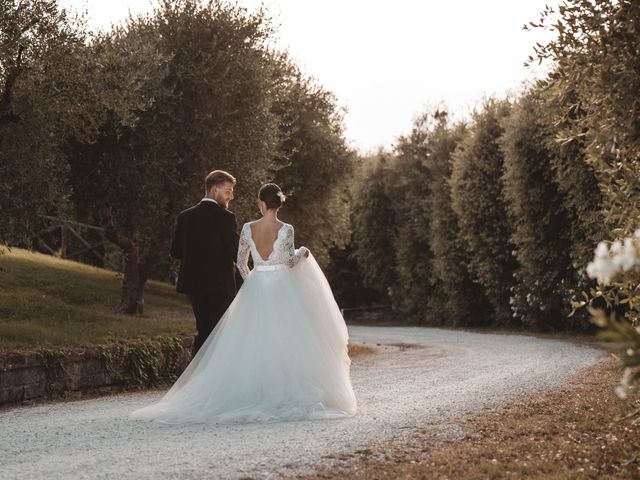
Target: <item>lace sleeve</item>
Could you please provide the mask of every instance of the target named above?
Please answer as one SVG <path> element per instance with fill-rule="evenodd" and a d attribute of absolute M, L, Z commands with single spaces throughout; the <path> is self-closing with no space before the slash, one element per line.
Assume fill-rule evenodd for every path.
<path fill-rule="evenodd" d="M 295 250 L 294 241 L 294 229 L 292 225 L 287 225 L 283 228 L 286 228 L 284 235 L 283 241 L 284 253 L 284 263 L 290 267 L 294 267 L 305 255 L 308 250 L 305 246 Z"/>
<path fill-rule="evenodd" d="M 250 248 L 248 234 L 247 229 L 250 228 L 248 224 L 244 224 L 241 233 L 239 241 L 239 245 L 236 263 L 241 276 L 243 280 L 249 275 L 250 271 L 248 267 L 248 263 L 250 252 Z"/>

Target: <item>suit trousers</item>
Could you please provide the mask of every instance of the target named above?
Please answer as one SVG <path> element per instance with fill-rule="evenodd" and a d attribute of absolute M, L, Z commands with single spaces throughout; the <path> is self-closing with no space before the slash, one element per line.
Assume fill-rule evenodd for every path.
<path fill-rule="evenodd" d="M 197 334 L 194 342 L 192 354 L 194 356 L 205 342 L 209 335 L 215 327 L 231 303 L 233 299 L 223 295 L 212 293 L 199 293 L 190 295 L 192 307 L 196 321 Z"/>

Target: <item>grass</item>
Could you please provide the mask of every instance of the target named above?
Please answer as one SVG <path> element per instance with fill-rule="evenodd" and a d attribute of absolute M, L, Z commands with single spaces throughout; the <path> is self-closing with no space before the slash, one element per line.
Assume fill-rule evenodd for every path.
<path fill-rule="evenodd" d="M 114 313 L 121 295 L 121 276 L 114 272 L 50 256 L 14 248 L 0 256 L 0 351 L 59 346 L 76 346 L 107 343 L 117 339 L 149 338 L 160 335 L 190 334 L 194 332 L 194 323 L 190 306 L 181 295 L 176 294 L 171 285 L 153 281 L 149 282 L 145 292 L 145 314 L 137 316 L 127 316 Z"/>
<path fill-rule="evenodd" d="M 191 308 L 184 296 L 176 293 L 173 286 L 161 282 L 149 281 L 145 289 L 145 314 L 136 316 L 129 316 L 113 313 L 119 302 L 121 291 L 121 275 L 115 272 L 20 249 L 14 248 L 0 256 L 0 351 L 27 350 L 43 347 L 80 346 L 111 343 L 116 340 L 149 338 L 162 335 L 186 335 L 195 333 L 195 322 Z M 349 344 L 349 356 L 362 356 L 373 353 L 374 349 L 363 345 Z"/>
<path fill-rule="evenodd" d="M 417 430 L 413 438 L 404 446 L 378 445 L 338 457 L 331 466 L 321 469 L 316 475 L 299 477 L 304 479 L 335 478 L 372 480 L 393 478 L 414 479 L 522 479 L 640 479 L 640 422 L 625 417 L 635 408 L 640 407 L 640 399 L 623 401 L 615 396 L 613 389 L 619 380 L 620 370 L 609 363 L 592 370 L 561 388 L 510 404 L 495 411 L 458 420 L 463 430 L 462 437 L 454 440 L 438 440 L 437 433 L 428 427 Z"/>

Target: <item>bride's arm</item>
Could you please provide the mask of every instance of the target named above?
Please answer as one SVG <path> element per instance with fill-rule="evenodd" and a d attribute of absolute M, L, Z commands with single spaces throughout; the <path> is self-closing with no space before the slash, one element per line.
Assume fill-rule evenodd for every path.
<path fill-rule="evenodd" d="M 309 257 L 309 250 L 305 247 L 300 247 L 299 249 L 295 249 L 294 240 L 294 230 L 293 226 L 288 225 L 285 233 L 284 242 L 284 258 L 285 262 L 288 266 L 293 267 L 304 257 Z"/>
<path fill-rule="evenodd" d="M 242 229 L 239 241 L 238 251 L 236 264 L 241 275 L 243 280 L 249 275 L 250 271 L 248 267 L 248 263 L 250 252 L 250 248 L 246 230 L 248 228 L 248 224 L 245 224 Z"/>

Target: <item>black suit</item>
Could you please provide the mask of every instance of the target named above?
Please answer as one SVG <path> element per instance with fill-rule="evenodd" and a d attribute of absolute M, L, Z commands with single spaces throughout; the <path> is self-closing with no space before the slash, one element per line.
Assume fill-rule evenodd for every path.
<path fill-rule="evenodd" d="M 190 295 L 198 332 L 194 343 L 193 354 L 197 352 L 216 325 L 236 295 L 235 267 L 234 263 L 237 257 L 238 243 L 237 227 L 235 215 L 214 202 L 203 200 L 198 204 L 180 213 L 177 219 L 177 224 L 171 248 L 171 256 L 181 260 L 176 291 Z"/>

